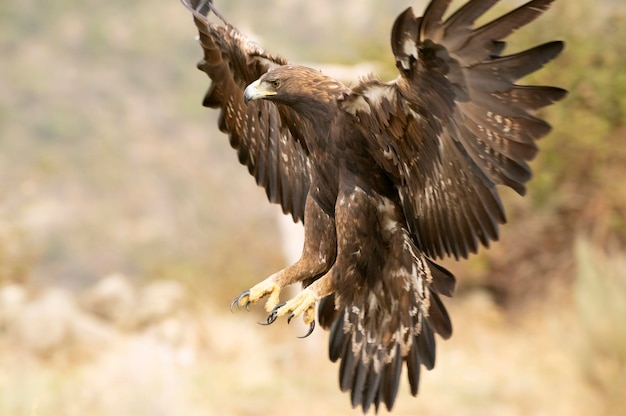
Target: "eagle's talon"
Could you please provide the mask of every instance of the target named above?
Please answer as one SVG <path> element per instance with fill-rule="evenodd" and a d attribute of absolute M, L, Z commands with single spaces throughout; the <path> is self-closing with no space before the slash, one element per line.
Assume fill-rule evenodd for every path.
<path fill-rule="evenodd" d="M 286 305 L 286 302 L 282 302 L 278 304 L 271 310 L 269 316 L 274 315 L 275 318 L 274 319 L 277 317 L 278 311 L 281 308 Z"/>
<path fill-rule="evenodd" d="M 233 305 L 237 305 L 238 310 L 241 310 L 241 303 L 242 299 L 246 298 L 245 308 L 249 311 L 250 300 L 249 299 L 250 294 L 250 290 L 246 290 L 237 296 L 232 300 L 230 304 L 230 309 L 232 313 L 233 311 Z"/>
<path fill-rule="evenodd" d="M 276 277 L 273 275 L 249 289 L 244 291 L 232 300 L 230 306 L 232 312 L 235 304 L 240 311 L 243 307 L 249 312 L 252 304 L 255 304 L 263 298 L 269 296 L 264 307 L 269 313 L 278 302 L 280 292 L 282 287 L 275 282 Z"/>
<path fill-rule="evenodd" d="M 282 302 L 274 307 L 270 312 L 267 317 L 266 322 L 257 322 L 261 325 L 270 325 L 275 322 L 279 315 L 278 314 L 278 310 L 286 304 L 286 302 Z"/>
<path fill-rule="evenodd" d="M 265 322 L 256 322 L 260 325 L 261 325 L 265 326 L 273 324 L 277 318 L 276 314 L 274 313 L 270 313 L 267 317 Z"/>
<path fill-rule="evenodd" d="M 276 313 L 274 312 L 273 312 L 269 314 L 268 315 L 265 323 L 261 323 L 259 324 L 266 325 L 270 325 L 276 321 L 277 317 Z"/>
<path fill-rule="evenodd" d="M 315 328 L 315 320 L 313 320 L 309 325 L 309 329 L 307 333 L 303 336 L 302 336 L 297 337 L 303 339 L 306 338 L 312 334 Z"/>

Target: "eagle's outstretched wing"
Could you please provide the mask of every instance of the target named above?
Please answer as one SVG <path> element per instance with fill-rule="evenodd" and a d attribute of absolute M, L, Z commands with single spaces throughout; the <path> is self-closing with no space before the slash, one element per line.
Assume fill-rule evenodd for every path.
<path fill-rule="evenodd" d="M 498 0 L 471 0 L 444 21 L 444 15 L 451 0 L 433 0 L 421 18 L 415 18 L 410 7 L 397 18 L 392 31 L 392 47 L 401 76 L 389 83 L 370 78 L 362 81 L 343 104 L 375 138 L 372 144 L 372 156 L 391 176 L 399 190 L 406 217 L 421 249 L 432 258 L 449 255 L 465 257 L 498 237 L 498 226 L 505 222 L 505 216 L 495 185 L 507 185 L 523 195 L 524 185 L 531 175 L 527 163 L 537 152 L 535 141 L 549 132 L 551 126 L 534 115 L 535 111 L 564 97 L 566 91 L 553 87 L 515 85 L 517 80 L 535 71 L 559 54 L 563 46 L 562 42 L 550 42 L 513 55 L 500 56 L 505 44 L 502 40 L 517 29 L 533 20 L 548 8 L 552 0 L 534 0 L 479 28 L 473 28 L 475 20 L 495 4 Z"/>
<path fill-rule="evenodd" d="M 219 25 L 210 22 L 205 16 L 212 8 L 211 1 L 193 0 L 181 0 L 192 13 L 199 32 L 199 40 L 204 52 L 204 57 L 198 64 L 198 68 L 207 73 L 212 82 L 204 98 L 203 105 L 221 110 L 219 121 L 219 128 L 229 135 L 231 146 L 237 150 L 240 162 L 248 167 L 249 172 L 255 177 L 257 184 L 265 188 L 268 197 L 271 202 L 281 204 L 283 211 L 292 215 L 295 220 L 303 220 L 305 202 L 310 183 L 309 162 L 305 139 L 311 132 L 311 127 L 298 117 L 290 108 L 262 100 L 244 104 L 244 88 L 273 67 L 286 64 L 286 60 L 280 57 L 271 56 L 229 24 Z"/>

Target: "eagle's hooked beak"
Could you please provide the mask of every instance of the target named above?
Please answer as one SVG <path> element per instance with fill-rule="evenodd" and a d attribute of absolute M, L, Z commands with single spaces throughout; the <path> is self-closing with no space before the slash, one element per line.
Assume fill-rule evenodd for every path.
<path fill-rule="evenodd" d="M 262 99 L 266 97 L 275 95 L 278 93 L 275 91 L 268 90 L 264 88 L 267 84 L 267 83 L 262 84 L 260 79 L 248 85 L 244 91 L 244 98 L 245 104 L 252 100 Z"/>

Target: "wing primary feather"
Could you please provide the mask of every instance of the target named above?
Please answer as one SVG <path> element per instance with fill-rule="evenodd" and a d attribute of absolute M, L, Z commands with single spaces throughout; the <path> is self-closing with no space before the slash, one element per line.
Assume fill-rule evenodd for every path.
<path fill-rule="evenodd" d="M 187 0 L 181 0 L 184 5 L 189 9 L 193 9 L 203 16 L 206 16 L 211 8 L 211 0 L 191 0 L 190 2 Z"/>
<path fill-rule="evenodd" d="M 455 245 L 455 253 L 456 257 L 465 257 L 476 250 L 475 236 L 469 225 L 469 223 L 462 206 L 453 204 L 450 213 L 450 220 L 454 228 L 455 233 L 451 238 Z M 465 199 L 466 201 L 465 190 L 460 184 L 456 184 L 459 193 L 458 198 Z"/>
<path fill-rule="evenodd" d="M 456 11 L 445 21 L 444 25 L 445 39 L 446 39 L 445 46 L 451 51 L 455 51 L 467 37 L 475 21 L 500 0 L 475 0 L 466 2 L 463 6 Z"/>
<path fill-rule="evenodd" d="M 512 87 L 514 82 L 523 77 L 538 70 L 548 62 L 555 58 L 563 49 L 564 45 L 562 41 L 552 41 L 518 53 L 487 60 L 465 69 L 466 79 L 468 83 L 468 87 L 473 90 L 489 92 L 500 92 L 507 91 Z"/>
<path fill-rule="evenodd" d="M 532 0 L 495 20 L 482 26 L 474 31 L 463 46 L 455 54 L 469 65 L 487 57 L 492 51 L 489 45 L 493 45 L 493 42 L 502 39 L 506 37 L 516 30 L 532 21 L 548 9 L 550 5 L 554 0 Z"/>
<path fill-rule="evenodd" d="M 450 203 L 452 197 L 451 193 L 455 190 L 442 190 L 445 205 L 451 207 L 451 209 L 439 216 L 442 227 L 439 230 L 443 244 L 444 253 L 450 254 L 458 252 L 457 251 L 455 246 L 456 242 L 456 238 L 454 238 L 457 234 L 453 228 L 451 221 L 452 217 L 452 213 L 454 209 Z"/>
<path fill-rule="evenodd" d="M 481 215 L 485 215 L 486 208 L 483 206 L 483 202 L 479 199 L 477 197 L 476 191 L 471 184 L 462 184 L 463 196 L 463 200 L 466 201 L 464 205 L 458 208 L 463 211 L 461 213 L 465 219 L 467 226 L 471 232 L 464 237 L 469 238 L 470 252 L 475 253 L 478 249 L 477 240 L 485 245 L 489 245 L 489 239 L 485 236 L 489 235 L 484 229 L 489 228 L 478 219 L 478 211 L 481 210 Z M 458 253 L 460 257 L 466 257 L 470 254 L 469 253 Z"/>
<path fill-rule="evenodd" d="M 278 169 L 279 167 L 281 154 L 280 150 L 280 127 L 274 118 L 274 122 L 270 126 L 270 130 L 268 144 L 265 149 L 266 153 L 263 158 L 267 161 L 266 166 L 267 170 L 266 175 L 267 186 L 266 187 L 269 201 L 273 203 L 280 202 L 281 190 L 280 192 L 279 173 Z"/>
<path fill-rule="evenodd" d="M 501 106 L 508 106 L 518 105 L 528 111 L 536 110 L 554 103 L 562 99 L 567 95 L 567 91 L 561 88 L 548 86 L 536 86 L 514 85 L 509 91 L 490 94 L 501 102 Z"/>
<path fill-rule="evenodd" d="M 433 291 L 429 289 L 430 302 L 428 318 L 427 317 L 429 323 L 432 327 L 432 329 L 444 339 L 449 339 L 452 334 L 452 327 L 449 315 L 439 296 Z"/>
<path fill-rule="evenodd" d="M 447 251 L 444 240 L 446 233 L 444 226 L 445 220 L 445 214 L 441 215 L 438 211 L 439 210 L 438 203 L 444 202 L 443 198 L 439 197 L 427 202 L 429 203 L 428 207 L 429 215 L 424 218 L 424 222 L 427 227 L 430 227 L 430 232 L 432 245 L 437 257 L 443 257 Z M 438 187 L 433 189 L 433 195 L 441 192 Z"/>
<path fill-rule="evenodd" d="M 453 274 L 448 271 L 448 270 L 429 259 L 425 258 L 427 266 L 430 270 L 431 274 L 433 278 L 433 286 L 436 291 L 441 294 L 450 297 L 453 295 L 455 288 L 456 280 Z"/>
<path fill-rule="evenodd" d="M 452 0 L 432 0 L 429 4 L 424 12 L 423 19 L 421 23 L 420 34 L 420 39 L 430 39 L 437 43 L 440 40 L 441 34 L 442 19 Z"/>

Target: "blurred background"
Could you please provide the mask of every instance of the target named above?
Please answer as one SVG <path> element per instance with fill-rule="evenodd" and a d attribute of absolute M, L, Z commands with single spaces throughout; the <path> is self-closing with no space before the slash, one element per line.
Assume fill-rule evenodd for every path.
<path fill-rule="evenodd" d="M 190 14 L 176 0 L 2 1 L 0 8 L 0 415 L 273 415 L 361 414 L 350 409 L 349 396 L 338 391 L 338 366 L 327 360 L 327 334 L 319 330 L 306 340 L 296 339 L 305 329 L 280 323 L 261 328 L 262 308 L 231 314 L 228 305 L 233 296 L 286 265 L 299 249 L 276 206 L 271 206 L 216 128 L 216 114 L 200 105 L 209 80 L 194 67 L 201 55 Z M 502 189 L 509 220 L 498 243 L 468 261 L 443 263 L 456 274 L 459 284 L 455 298 L 446 300 L 456 331 L 450 340 L 438 343 L 438 367 L 423 375 L 419 398 L 411 398 L 404 380 L 393 414 L 470 415 L 620 415 L 626 413 L 626 87 L 626 8 L 624 1 L 579 2 L 559 0 L 545 16 L 515 35 L 508 52 L 558 38 L 568 42 L 562 57 L 526 82 L 558 85 L 571 91 L 566 100 L 543 112 L 555 131 L 540 142 L 541 152 L 532 165 L 535 174 L 525 199 Z M 372 71 L 387 80 L 396 76 L 388 40 L 394 17 L 411 4 L 420 15 L 425 2 L 419 0 L 215 1 L 227 18 L 271 52 L 314 65 L 349 81 Z M 522 3 L 503 0 L 491 17 Z"/>

